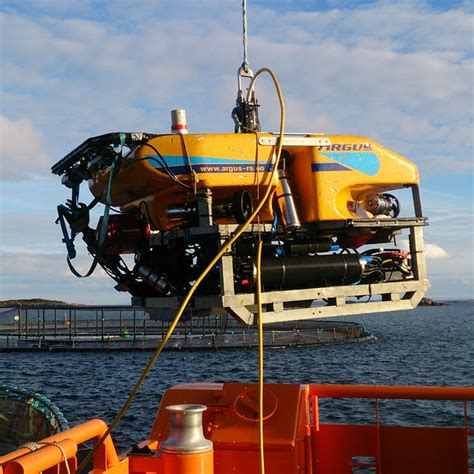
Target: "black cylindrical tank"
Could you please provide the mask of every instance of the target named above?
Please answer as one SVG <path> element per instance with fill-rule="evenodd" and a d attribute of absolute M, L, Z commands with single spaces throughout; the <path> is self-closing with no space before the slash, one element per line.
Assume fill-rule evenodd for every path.
<path fill-rule="evenodd" d="M 307 288 L 349 284 L 358 280 L 362 275 L 365 263 L 358 255 L 346 254 L 339 254 L 335 255 L 297 256 L 284 257 L 282 256 L 264 256 L 262 259 L 262 266 L 261 270 L 262 278 L 262 284 L 264 291 L 269 291 L 287 289 Z M 252 276 L 254 281 L 255 276 L 255 272 Z"/>

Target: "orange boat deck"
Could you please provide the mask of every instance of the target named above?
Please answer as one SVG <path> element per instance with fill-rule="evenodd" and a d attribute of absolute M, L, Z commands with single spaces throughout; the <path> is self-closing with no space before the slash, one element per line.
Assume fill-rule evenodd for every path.
<path fill-rule="evenodd" d="M 474 388 L 361 386 L 327 385 L 267 384 L 264 390 L 264 429 L 265 465 L 267 473 L 332 474 L 366 472 L 390 474 L 395 473 L 467 473 L 469 469 L 468 437 L 474 434 L 468 427 L 468 401 L 474 400 Z M 141 452 L 129 453 L 119 457 L 109 435 L 93 457 L 93 473 L 100 473 L 191 473 L 240 473 L 251 474 L 260 472 L 258 436 L 258 386 L 251 384 L 187 384 L 174 387 L 165 392 L 149 438 L 140 444 Z M 77 446 L 88 440 L 98 440 L 107 430 L 105 423 L 99 420 L 93 420 L 46 439 L 33 447 L 23 448 L 0 458 L 0 471 L 6 474 L 35 473 L 60 473 L 77 470 Z M 464 421 L 459 427 L 396 426 L 381 424 L 380 399 L 454 400 L 459 402 L 459 413 Z M 169 435 L 169 416 L 164 407 L 184 403 L 200 404 L 208 406 L 203 418 L 204 435 L 213 442 L 213 451 L 202 454 L 171 454 L 160 451 L 160 446 Z M 320 400 L 327 398 L 346 398 L 371 399 L 375 401 L 374 423 L 366 425 L 320 423 Z"/>

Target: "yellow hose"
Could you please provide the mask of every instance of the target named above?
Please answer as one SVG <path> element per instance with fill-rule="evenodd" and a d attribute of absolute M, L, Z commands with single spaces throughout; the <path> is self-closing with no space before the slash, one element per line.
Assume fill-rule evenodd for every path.
<path fill-rule="evenodd" d="M 183 301 L 174 319 L 167 332 L 142 373 L 121 409 L 112 422 L 107 430 L 97 443 L 80 464 L 76 472 L 81 473 L 98 448 L 110 434 L 124 415 L 141 387 L 145 379 L 163 350 L 179 321 L 185 309 L 197 288 L 202 281 L 215 266 L 220 259 L 231 247 L 252 222 L 261 210 L 268 199 L 272 190 L 271 185 L 277 175 L 281 152 L 285 126 L 285 110 L 282 93 L 277 79 L 272 71 L 268 68 L 261 68 L 255 74 L 249 86 L 249 96 L 257 77 L 263 72 L 267 72 L 273 80 L 279 99 L 281 112 L 279 138 L 278 143 L 276 157 L 270 180 L 265 193 L 263 197 L 249 218 L 223 246 L 191 287 Z"/>
<path fill-rule="evenodd" d="M 263 244 L 262 240 L 259 240 L 257 251 L 256 274 L 256 289 L 258 314 L 259 336 L 259 384 L 259 442 L 260 462 L 261 474 L 265 474 L 264 447 L 263 424 L 263 409 L 264 405 L 263 401 L 264 375 L 264 358 L 263 335 L 263 325 L 261 295 L 261 257 Z"/>

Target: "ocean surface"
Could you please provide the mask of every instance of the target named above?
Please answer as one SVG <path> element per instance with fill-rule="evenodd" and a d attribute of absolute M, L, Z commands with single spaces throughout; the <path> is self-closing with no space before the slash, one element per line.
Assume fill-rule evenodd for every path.
<path fill-rule="evenodd" d="M 474 303 L 452 303 L 441 307 L 421 307 L 412 311 L 397 313 L 384 313 L 337 319 L 363 323 L 367 331 L 377 336 L 372 341 L 331 346 L 270 349 L 265 352 L 265 382 L 412 385 L 473 386 L 474 379 Z M 72 425 L 94 418 L 101 418 L 109 423 L 118 412 L 151 356 L 150 352 L 40 353 L 0 353 L 0 383 L 13 385 L 38 391 L 55 402 Z M 223 349 L 215 352 L 166 352 L 160 357 L 135 400 L 112 436 L 121 451 L 148 436 L 163 390 L 178 383 L 198 381 L 217 382 L 228 381 L 257 382 L 258 352 L 252 349 Z M 415 425 L 427 423 L 436 426 L 463 426 L 462 402 L 384 401 L 381 405 L 381 422 Z M 374 401 L 322 400 L 320 414 L 324 422 L 374 422 Z M 469 404 L 470 428 L 474 427 L 474 404 Z"/>

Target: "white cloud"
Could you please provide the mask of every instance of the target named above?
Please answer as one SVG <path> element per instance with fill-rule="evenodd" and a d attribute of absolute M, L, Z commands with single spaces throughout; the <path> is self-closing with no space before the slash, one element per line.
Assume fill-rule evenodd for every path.
<path fill-rule="evenodd" d="M 449 256 L 448 252 L 440 246 L 436 244 L 432 243 L 425 242 L 425 258 L 434 260 L 448 258 Z M 408 240 L 400 240 L 398 243 L 401 249 L 405 251 L 409 251 L 409 244 Z"/>
<path fill-rule="evenodd" d="M 50 252 L 58 249 L 58 244 L 61 243 L 62 235 L 60 226 L 55 223 L 56 218 L 54 205 L 51 204 L 51 209 L 47 212 L 5 212 L 0 215 L 1 221 L 8 224 L 0 226 L 0 249 L 12 252 L 25 253 Z M 77 240 L 81 243 L 81 238 Z"/>
<path fill-rule="evenodd" d="M 59 252 L 51 253 L 14 252 L 0 252 L 0 264 L 2 279 L 7 280 L 11 278 L 22 277 L 27 277 L 33 275 L 40 275 L 44 278 L 53 278 L 64 277 L 67 273 L 67 267 L 65 264 L 65 260 Z"/>
<path fill-rule="evenodd" d="M 4 180 L 21 180 L 26 179 L 37 173 L 44 173 L 48 167 L 49 161 L 49 156 L 44 150 L 43 137 L 41 133 L 28 118 L 21 118 L 17 120 L 12 120 L 2 115 L 0 119 L 0 177 Z"/>
<path fill-rule="evenodd" d="M 435 244 L 427 243 L 425 245 L 425 254 L 427 259 L 441 259 L 448 258 L 448 253 L 441 247 Z"/>

